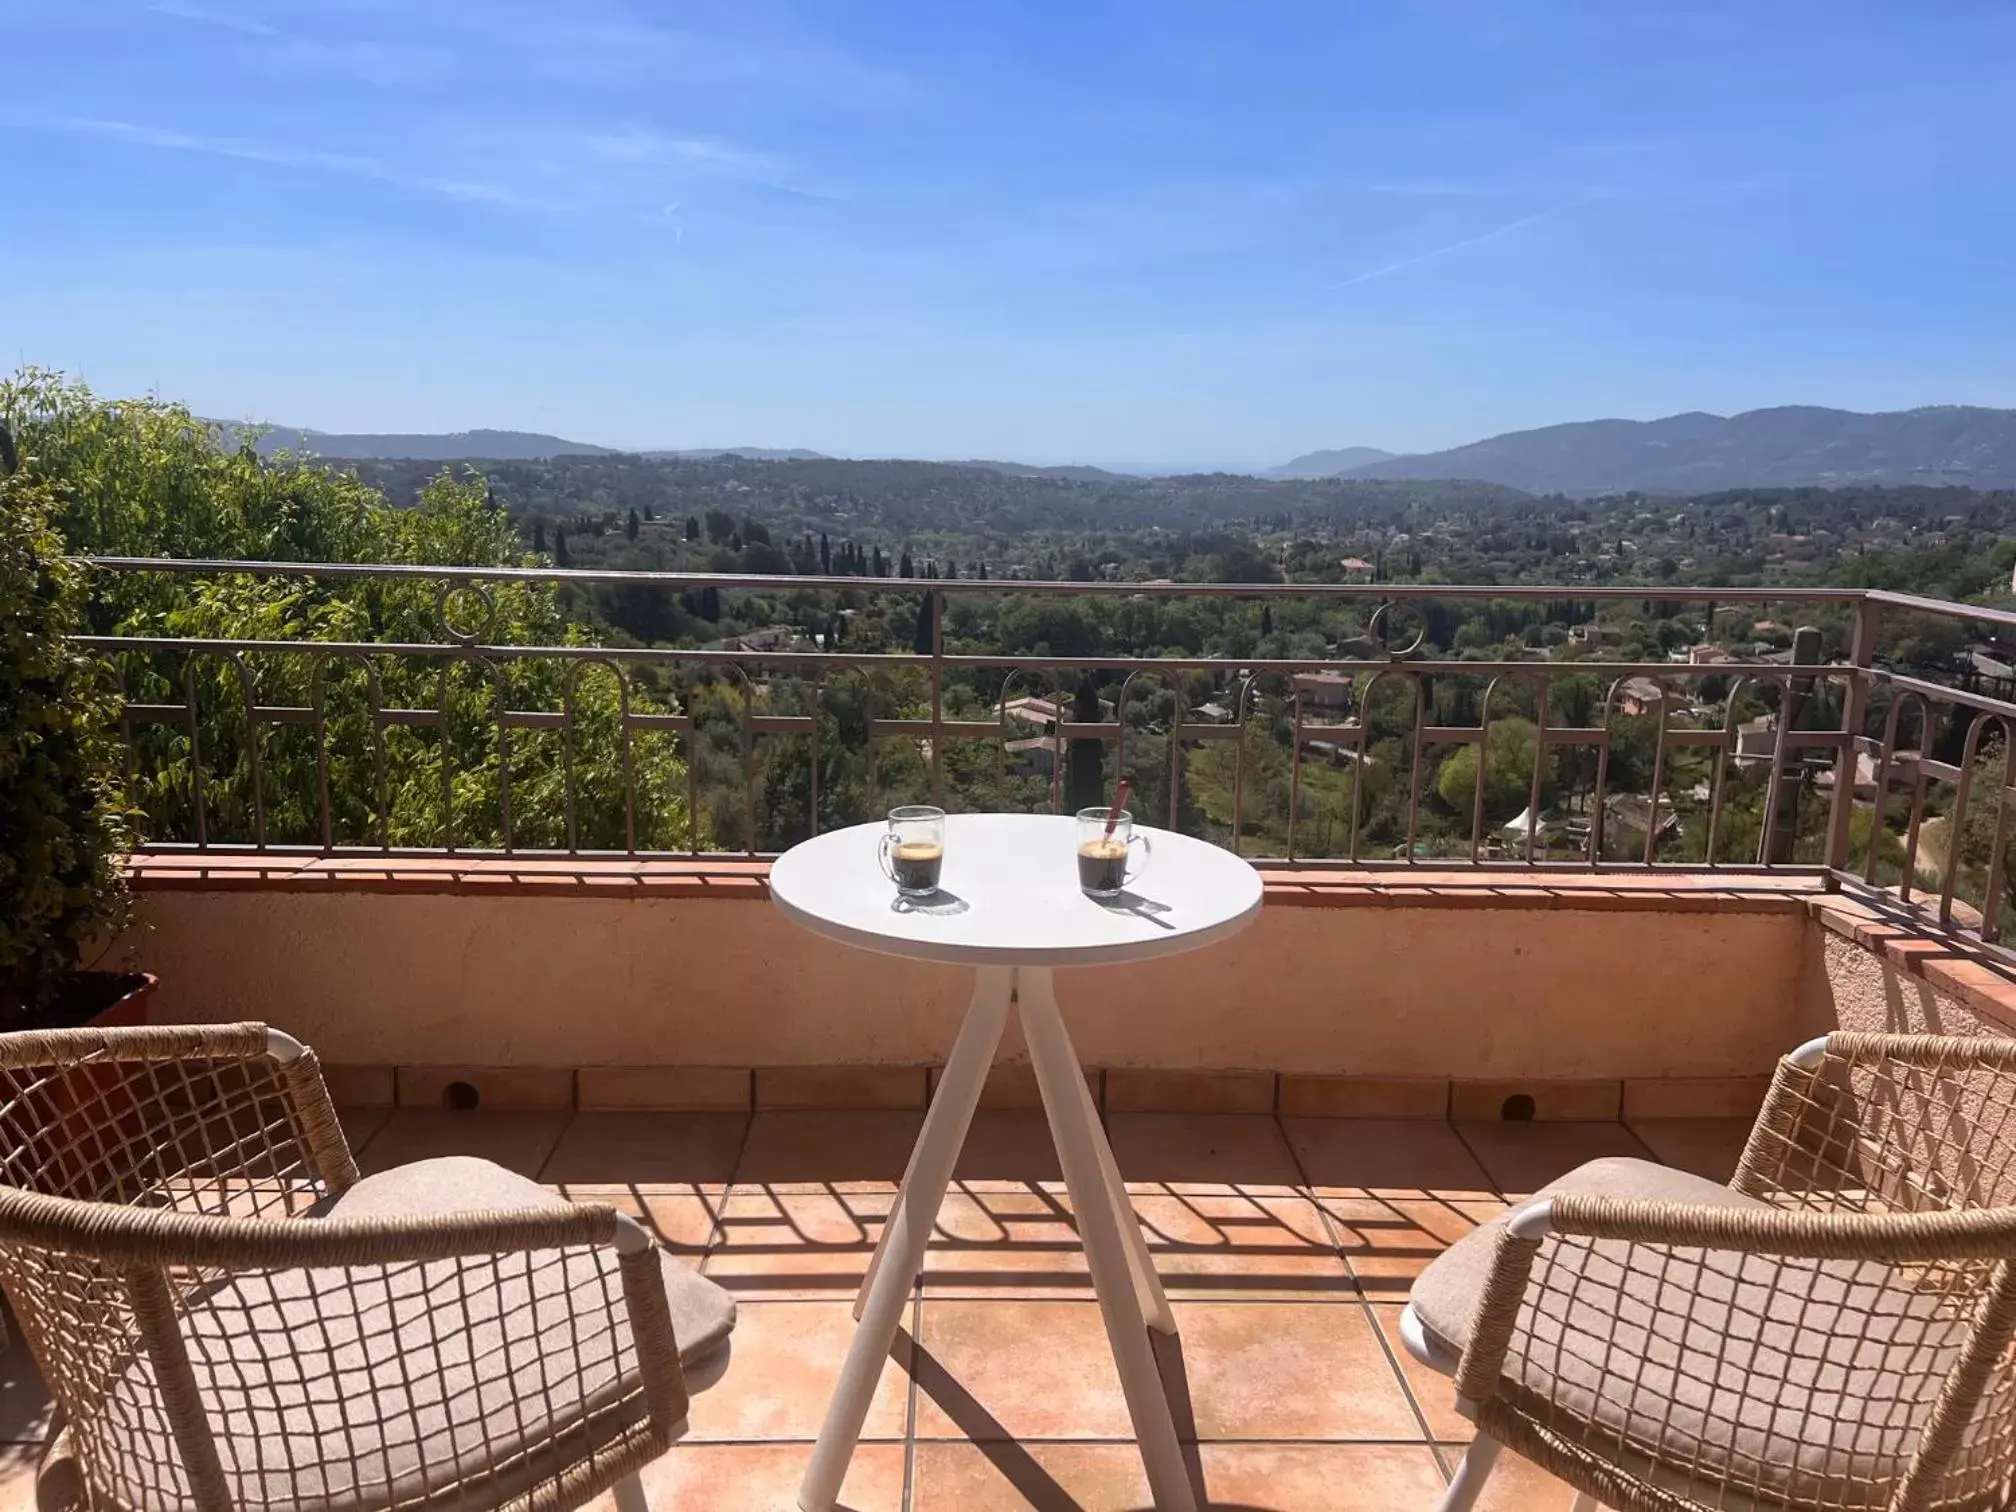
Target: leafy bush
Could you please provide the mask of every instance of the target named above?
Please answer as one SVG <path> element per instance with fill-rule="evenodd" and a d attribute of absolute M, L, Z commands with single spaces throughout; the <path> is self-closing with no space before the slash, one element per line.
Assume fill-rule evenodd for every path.
<path fill-rule="evenodd" d="M 80 569 L 66 561 L 54 520 L 58 502 L 48 487 L 0 461 L 0 1025 L 17 1028 L 49 1003 L 87 945 L 126 923 L 129 901 L 119 860 L 128 846 L 126 814 L 118 799 L 119 753 L 114 735 L 116 709 L 104 664 L 69 639 L 81 628 L 84 596 Z M 0 447 L 0 458 L 13 459 L 12 438 Z"/>
<path fill-rule="evenodd" d="M 119 656 L 124 695 L 137 702 L 196 705 L 196 740 L 179 724 L 135 726 L 133 799 L 153 836 L 224 843 L 498 847 L 509 842 L 530 849 L 566 846 L 570 819 L 582 848 L 624 849 L 630 839 L 628 792 L 634 789 L 635 844 L 644 849 L 683 850 L 694 840 L 685 763 L 666 739 L 624 730 L 625 697 L 612 663 L 436 654 L 324 659 L 277 651 L 174 653 L 139 649 Z M 149 399 L 107 400 L 54 374 L 30 368 L 0 382 L 0 426 L 12 421 L 20 444 L 19 483 L 41 500 L 40 518 L 73 553 L 497 568 L 535 565 L 480 478 L 441 470 L 406 509 L 349 474 L 303 457 L 264 458 L 181 406 Z M 589 645 L 553 586 L 509 581 L 440 598 L 441 585 L 421 579 L 330 579 L 98 573 L 87 605 L 73 609 L 96 633 L 145 639 L 440 644 L 447 618 L 503 646 Z M 323 765 L 303 731 L 248 730 L 243 709 L 253 694 L 261 705 L 322 706 L 327 720 Z M 569 707 L 574 715 L 571 751 L 556 732 L 518 730 L 505 759 L 497 712 Z M 438 729 L 380 728 L 366 695 L 374 688 L 379 707 L 442 710 Z M 629 713 L 668 713 L 673 692 L 638 674 L 628 690 Z"/>

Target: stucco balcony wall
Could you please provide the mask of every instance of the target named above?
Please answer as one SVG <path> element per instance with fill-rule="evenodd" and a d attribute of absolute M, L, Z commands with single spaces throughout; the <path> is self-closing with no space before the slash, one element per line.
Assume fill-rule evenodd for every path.
<path fill-rule="evenodd" d="M 142 921 L 122 953 L 162 977 L 156 1014 L 180 1021 L 269 1020 L 313 1043 L 328 1062 L 373 1066 L 481 1065 L 556 1068 L 671 1065 L 744 1068 L 930 1065 L 945 1054 L 969 989 L 964 971 L 867 955 L 793 927 L 768 902 L 760 865 L 701 874 L 629 868 L 601 876 L 487 864 L 365 868 L 266 860 L 255 865 L 141 864 Z M 1260 919 L 1237 939 L 1159 964 L 1059 972 L 1059 991 L 1083 1060 L 1108 1068 L 1504 1081 L 1757 1077 L 1828 1013 L 1829 991 L 1812 976 L 1837 974 L 1859 1023 L 1869 990 L 1817 943 L 1806 890 L 1781 881 L 1738 888 L 1691 880 L 1487 884 L 1474 877 L 1272 873 Z"/>

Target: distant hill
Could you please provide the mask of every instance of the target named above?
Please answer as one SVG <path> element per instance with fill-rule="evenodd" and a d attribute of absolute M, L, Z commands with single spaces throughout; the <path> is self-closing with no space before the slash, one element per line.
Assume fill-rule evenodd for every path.
<path fill-rule="evenodd" d="M 297 428 L 277 428 L 267 431 L 257 442 L 262 456 L 285 450 L 341 460 L 380 459 L 439 461 L 471 459 L 494 460 L 539 460 L 561 455 L 609 455 L 616 450 L 537 433 L 483 429 L 453 433 L 427 434 L 335 434 Z M 226 424 L 227 436 L 244 428 Z"/>
<path fill-rule="evenodd" d="M 1336 476 L 1366 466 L 1394 459 L 1397 454 L 1374 447 L 1353 446 L 1337 449 L 1321 450 L 1302 455 L 1279 467 L 1270 469 L 1268 475 L 1284 477 L 1321 477 Z"/>
<path fill-rule="evenodd" d="M 725 457 L 739 457 L 751 460 L 770 461 L 813 461 L 830 460 L 825 454 L 801 448 L 783 449 L 756 447 L 725 447 L 721 448 L 655 449 L 639 453 L 645 457 L 708 460 Z M 589 451 L 603 451 L 600 447 Z"/>
<path fill-rule="evenodd" d="M 1652 421 L 1596 420 L 1510 433 L 1445 451 L 1397 457 L 1354 468 L 1346 476 L 1355 479 L 1465 479 L 1497 483 L 1538 494 L 1593 495 L 1633 490 L 1684 495 L 1747 487 L 1918 485 L 1955 485 L 1984 489 L 2016 487 L 2016 411 L 1948 405 L 1880 414 L 1788 405 L 1724 417 L 1695 411 Z"/>
<path fill-rule="evenodd" d="M 1124 475 L 1104 469 L 1087 465 L 1067 465 L 1045 466 L 994 460 L 973 459 L 957 461 L 947 465 L 987 470 L 1017 477 L 1050 477 L 1092 481 L 1116 479 Z"/>

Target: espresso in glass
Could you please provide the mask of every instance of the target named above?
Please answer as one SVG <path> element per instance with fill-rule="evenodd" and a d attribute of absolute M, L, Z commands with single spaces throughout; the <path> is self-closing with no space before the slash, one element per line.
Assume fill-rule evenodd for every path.
<path fill-rule="evenodd" d="M 1097 895 L 1116 894 L 1124 888 L 1129 855 L 1125 842 L 1103 835 L 1081 843 L 1078 849 L 1077 861 L 1080 884 L 1084 891 Z"/>
<path fill-rule="evenodd" d="M 931 806 L 913 805 L 897 807 L 888 814 L 887 830 L 880 843 L 880 863 L 886 875 L 895 883 L 899 894 L 911 898 L 931 896 L 939 891 L 945 847 L 945 811 Z"/>
<path fill-rule="evenodd" d="M 1077 867 L 1081 888 L 1087 895 L 1101 900 L 1115 897 L 1140 876 L 1148 862 L 1150 850 L 1148 837 L 1134 832 L 1132 814 L 1102 806 L 1082 809 L 1077 813 Z"/>
<path fill-rule="evenodd" d="M 899 890 L 906 893 L 930 893 L 938 890 L 944 853 L 943 844 L 929 841 L 900 841 L 890 848 L 890 871 Z"/>

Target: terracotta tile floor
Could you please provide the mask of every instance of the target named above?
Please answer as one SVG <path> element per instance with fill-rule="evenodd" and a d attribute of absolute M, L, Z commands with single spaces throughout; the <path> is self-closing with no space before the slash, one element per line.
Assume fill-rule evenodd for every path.
<path fill-rule="evenodd" d="M 1506 1204 L 1583 1161 L 1617 1153 L 1656 1158 L 1726 1179 L 1746 1128 L 1731 1121 L 1526 1125 L 1120 1113 L 1108 1117 L 1112 1143 L 1181 1325 L 1181 1351 L 1164 1360 L 1193 1467 L 1213 1507 L 1254 1512 L 1432 1509 L 1469 1433 L 1443 1380 L 1404 1357 L 1396 1325 L 1411 1279 L 1447 1245 Z M 590 1114 L 410 1112 L 345 1114 L 365 1170 L 442 1153 L 484 1154 L 584 1200 L 613 1201 L 647 1218 L 676 1254 L 736 1293 L 742 1313 L 728 1362 L 696 1374 L 688 1438 L 643 1475 L 653 1508 L 740 1512 L 788 1508 L 853 1328 L 849 1305 L 880 1232 L 921 1120 L 917 1113 Z M 1147 1508 L 1149 1494 L 1041 1114 L 981 1112 L 844 1489 L 856 1512 L 1097 1512 Z M 46 1427 L 47 1400 L 16 1331 L 0 1363 L 0 1512 L 32 1506 L 33 1447 Z M 1568 1512 L 1567 1489 L 1508 1455 L 1483 1504 L 1487 1512 Z"/>

